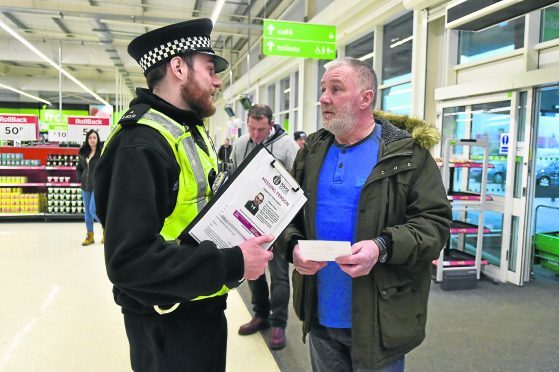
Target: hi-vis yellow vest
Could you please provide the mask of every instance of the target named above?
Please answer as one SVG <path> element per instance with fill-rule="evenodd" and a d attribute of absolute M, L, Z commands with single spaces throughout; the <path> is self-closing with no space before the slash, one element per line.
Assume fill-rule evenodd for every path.
<path fill-rule="evenodd" d="M 167 141 L 174 154 L 181 171 L 179 175 L 177 200 L 173 212 L 165 219 L 163 227 L 160 233 L 166 240 L 176 240 L 188 225 L 208 202 L 212 194 L 211 187 L 208 182 L 208 176 L 211 170 L 217 171 L 217 157 L 213 145 L 209 140 L 205 131 L 196 129 L 202 137 L 210 155 L 207 154 L 196 145 L 189 130 L 165 115 L 151 108 L 134 123 L 148 126 L 158 131 Z M 213 294 L 197 297 L 192 301 L 223 295 L 230 290 L 224 284 L 219 291 Z M 119 122 L 105 143 L 104 150 L 111 140 L 123 127 Z M 154 306 L 156 312 L 164 314 L 174 311 L 179 305 L 178 303 L 168 309 L 162 309 L 158 306 Z"/>

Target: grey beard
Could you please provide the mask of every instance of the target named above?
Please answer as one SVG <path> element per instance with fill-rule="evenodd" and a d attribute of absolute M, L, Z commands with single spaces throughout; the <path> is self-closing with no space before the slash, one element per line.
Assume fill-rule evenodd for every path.
<path fill-rule="evenodd" d="M 349 112 L 345 111 L 343 114 L 337 113 L 335 117 L 327 122 L 328 121 L 323 121 L 324 128 L 330 132 L 335 136 L 343 136 L 351 130 L 352 126 L 352 118 Z"/>

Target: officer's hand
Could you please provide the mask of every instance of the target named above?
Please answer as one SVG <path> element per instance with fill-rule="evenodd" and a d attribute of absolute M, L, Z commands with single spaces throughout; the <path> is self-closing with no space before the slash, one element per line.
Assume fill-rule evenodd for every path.
<path fill-rule="evenodd" d="M 263 236 L 252 238 L 241 244 L 240 247 L 243 253 L 244 265 L 244 272 L 243 279 L 254 280 L 263 275 L 268 263 L 273 257 L 273 253 L 260 246 L 273 241 L 274 237 L 270 235 L 263 235 Z"/>
<path fill-rule="evenodd" d="M 379 256 L 379 249 L 375 242 L 371 240 L 366 240 L 355 243 L 352 247 L 352 253 L 353 254 L 339 257 L 334 261 L 339 264 L 341 270 L 345 272 L 353 278 L 369 274 L 373 266 L 377 263 Z"/>
<path fill-rule="evenodd" d="M 308 260 L 305 260 L 301 254 L 301 250 L 300 249 L 299 244 L 295 244 L 293 252 L 293 263 L 295 268 L 300 274 L 305 275 L 315 275 L 317 271 L 323 268 L 327 265 L 327 262 L 320 262 Z"/>

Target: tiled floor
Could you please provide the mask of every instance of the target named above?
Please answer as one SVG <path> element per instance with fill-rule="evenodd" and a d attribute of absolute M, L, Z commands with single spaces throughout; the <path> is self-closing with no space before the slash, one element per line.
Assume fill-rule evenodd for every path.
<path fill-rule="evenodd" d="M 0 222 L 0 291 L 2 308 L 0 318 L 0 371 L 73 371 L 130 371 L 127 342 L 120 310 L 113 301 L 110 283 L 105 272 L 102 246 L 98 244 L 86 247 L 80 245 L 85 235 L 85 226 L 81 223 L 14 223 Z M 237 328 L 251 316 L 238 293 L 234 290 L 229 297 L 227 314 L 229 327 L 227 371 L 280 371 L 261 335 L 242 337 L 237 336 Z M 100 239 L 100 226 L 96 224 L 96 240 Z"/>

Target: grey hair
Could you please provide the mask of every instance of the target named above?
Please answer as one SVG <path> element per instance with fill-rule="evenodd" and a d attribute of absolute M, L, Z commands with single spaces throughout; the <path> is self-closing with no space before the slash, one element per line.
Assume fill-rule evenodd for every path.
<path fill-rule="evenodd" d="M 375 72 L 367 63 L 352 57 L 339 57 L 325 64 L 324 67 L 327 72 L 330 69 L 342 66 L 348 66 L 357 72 L 357 85 L 362 89 L 372 89 L 374 93 L 373 99 L 371 104 L 371 108 L 374 109 L 377 101 L 378 80 Z"/>

